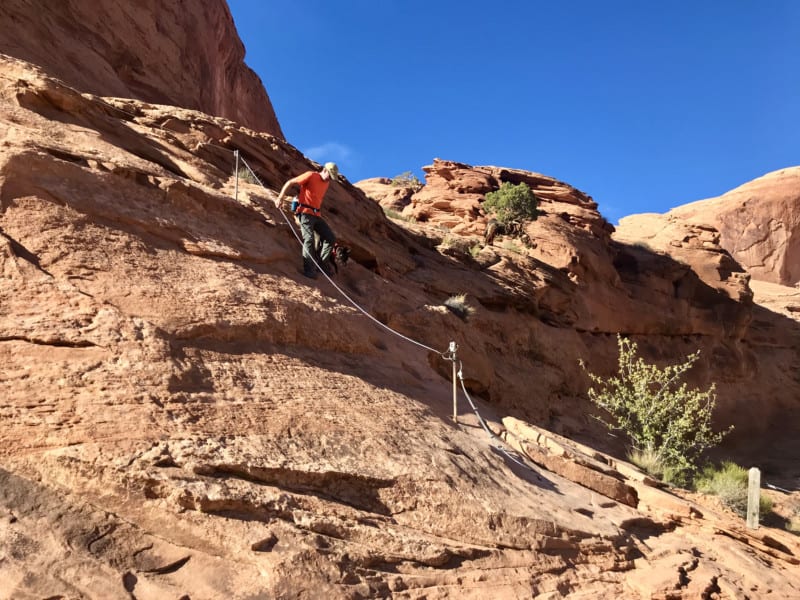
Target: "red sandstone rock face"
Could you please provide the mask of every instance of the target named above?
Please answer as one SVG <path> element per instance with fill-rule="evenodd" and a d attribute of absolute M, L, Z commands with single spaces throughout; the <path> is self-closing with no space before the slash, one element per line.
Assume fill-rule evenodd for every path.
<path fill-rule="evenodd" d="M 481 205 L 486 194 L 499 188 L 502 183 L 527 183 L 540 200 L 542 210 L 567 220 L 572 219 L 582 227 L 587 227 L 599 235 L 613 231 L 613 227 L 597 212 L 597 203 L 574 187 L 547 176 L 514 169 L 495 167 L 473 166 L 446 160 L 435 159 L 433 164 L 425 167 L 426 179 L 424 187 L 414 194 L 402 214 L 418 221 L 442 226 L 457 234 L 483 234 L 488 219 Z M 377 188 L 381 180 L 370 180 L 371 192 L 378 197 L 386 195 Z M 360 181 L 359 186 L 366 190 Z"/>
<path fill-rule="evenodd" d="M 0 52 L 36 64 L 47 72 L 81 91 L 100 95 L 132 98 L 193 109 L 234 120 L 250 128 L 282 137 L 282 133 L 269 99 L 258 76 L 244 64 L 244 47 L 239 39 L 227 4 L 222 0 L 144 0 L 140 2 L 119 2 L 111 0 L 78 0 L 51 2 L 32 2 L 24 0 L 4 0 L 0 5 Z"/>
<path fill-rule="evenodd" d="M 537 184 L 546 214 L 526 227 L 530 248 L 504 237 L 483 248 L 465 211 L 461 236 L 436 224 L 388 220 L 377 204 L 344 180 L 332 184 L 323 208 L 339 238 L 353 248 L 353 259 L 334 280 L 338 287 L 381 322 L 438 350 L 456 340 L 466 384 L 490 426 L 533 460 L 526 469 L 499 451 L 459 395 L 459 426 L 452 422 L 451 363 L 378 327 L 327 281 L 302 278 L 297 240 L 272 202 L 285 179 L 315 166 L 283 140 L 200 112 L 78 93 L 21 61 L 0 57 L 0 484 L 0 591 L 7 597 L 159 598 L 356 597 L 629 598 L 792 597 L 800 588 L 798 539 L 773 527 L 752 532 L 707 500 L 655 489 L 636 470 L 603 452 L 609 446 L 590 418 L 578 357 L 605 373 L 614 366 L 615 332 L 631 333 L 650 359 L 673 360 L 701 347 L 705 358 L 696 382 L 719 381 L 720 421 L 738 420 L 740 456 L 764 460 L 796 440 L 798 323 L 749 302 L 747 283 L 725 262 L 697 272 L 691 266 L 723 252 L 705 247 L 706 229 L 693 232 L 682 259 L 615 240 L 589 199 L 544 176 L 508 171 Z M 496 167 L 458 167 L 466 183 L 451 182 L 451 207 L 494 175 Z M 233 149 L 239 150 L 267 187 L 234 182 Z M 464 321 L 444 307 L 445 300 L 463 292 L 475 312 Z M 772 472 L 795 477 L 797 464 L 771 463 Z M 578 444 L 551 431 L 598 442 L 599 449 Z"/>
<path fill-rule="evenodd" d="M 756 279 L 779 284 L 793 286 L 800 284 L 800 166 L 773 172 L 747 183 L 716 198 L 694 202 L 671 210 L 663 218 L 667 221 L 674 219 L 697 225 L 710 226 L 719 232 L 719 243 Z M 635 228 L 639 220 L 652 217 L 635 215 L 626 219 L 626 227 Z"/>
<path fill-rule="evenodd" d="M 413 187 L 397 185 L 393 183 L 391 179 L 382 177 L 378 177 L 360 181 L 355 185 L 360 189 L 368 196 L 374 199 L 386 210 L 402 213 L 411 202 L 411 198 L 416 191 Z"/>

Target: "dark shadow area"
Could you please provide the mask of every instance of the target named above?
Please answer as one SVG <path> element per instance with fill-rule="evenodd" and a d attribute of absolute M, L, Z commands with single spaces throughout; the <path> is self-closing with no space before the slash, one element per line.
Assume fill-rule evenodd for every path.
<path fill-rule="evenodd" d="M 491 444 L 490 449 L 493 454 L 501 459 L 509 470 L 519 478 L 541 489 L 563 495 L 556 484 L 542 475 L 540 470 L 536 467 L 527 459 L 514 452 L 510 452 Z"/>
<path fill-rule="evenodd" d="M 62 559 L 102 561 L 125 573 L 122 583 L 130 592 L 137 582 L 137 578 L 131 574 L 137 570 L 137 556 L 131 553 L 131 548 L 148 548 L 146 533 L 134 525 L 61 489 L 52 488 L 42 483 L 30 480 L 0 468 L 0 511 L 14 516 L 9 528 L 17 528 L 16 535 L 5 536 L 11 545 L 4 549 L 8 556 L 23 560 L 34 552 L 45 552 L 27 535 L 32 534 L 40 535 L 44 532 L 58 542 L 63 552 Z M 118 574 L 109 571 L 105 578 L 119 584 Z M 54 555 L 47 560 L 60 561 L 59 557 Z M 56 571 L 55 578 L 60 577 Z"/>
<path fill-rule="evenodd" d="M 38 256 L 29 250 L 18 241 L 7 234 L 5 232 L 1 226 L 0 229 L 0 234 L 8 240 L 14 255 L 28 262 L 38 270 L 47 275 L 53 278 L 53 275 L 44 269 L 42 267 Z"/>
<path fill-rule="evenodd" d="M 380 500 L 379 489 L 393 486 L 396 482 L 390 479 L 380 479 L 348 473 L 327 471 L 316 472 L 286 468 L 273 468 L 218 464 L 201 466 L 194 470 L 198 475 L 227 478 L 234 477 L 257 484 L 273 486 L 294 493 L 316 496 L 324 500 L 347 505 L 355 509 L 389 517 L 393 511 Z"/>
<path fill-rule="evenodd" d="M 653 536 L 657 537 L 663 534 L 674 530 L 677 526 L 677 522 L 673 521 L 668 521 L 660 522 L 647 517 L 640 517 L 626 520 L 620 523 L 620 528 L 624 531 L 640 540 L 645 540 Z"/>

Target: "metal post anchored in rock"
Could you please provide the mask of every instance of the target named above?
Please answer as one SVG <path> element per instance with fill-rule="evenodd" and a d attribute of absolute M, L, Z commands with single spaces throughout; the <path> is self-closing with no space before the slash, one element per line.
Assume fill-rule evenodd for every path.
<path fill-rule="evenodd" d="M 750 529 L 757 529 L 759 525 L 760 497 L 760 470 L 754 467 L 749 470 L 748 496 L 747 511 L 747 527 Z"/>
<path fill-rule="evenodd" d="M 452 360 L 453 394 L 453 418 L 455 423 L 458 423 L 457 412 L 457 374 L 456 361 L 457 363 L 456 355 L 457 345 L 455 341 L 451 341 L 449 347 L 449 354 L 448 358 Z"/>
<path fill-rule="evenodd" d="M 239 202 L 238 201 L 238 195 L 239 173 L 239 153 L 238 149 L 234 151 L 235 159 L 235 201 Z"/>

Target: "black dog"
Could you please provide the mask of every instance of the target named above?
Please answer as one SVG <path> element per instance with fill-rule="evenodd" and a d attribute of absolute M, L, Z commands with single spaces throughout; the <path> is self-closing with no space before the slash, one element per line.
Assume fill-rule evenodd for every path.
<path fill-rule="evenodd" d="M 350 248 L 341 244 L 337 240 L 334 244 L 331 256 L 329 258 L 326 265 L 322 265 L 328 274 L 338 274 L 340 263 L 342 266 L 346 265 L 350 257 L 351 252 Z M 317 260 L 320 260 L 321 241 L 317 233 L 315 235 L 315 251 Z"/>
<path fill-rule="evenodd" d="M 343 245 L 338 242 L 335 242 L 331 262 L 335 273 L 338 273 L 338 263 L 345 267 L 350 257 L 351 251 L 349 247 Z"/>

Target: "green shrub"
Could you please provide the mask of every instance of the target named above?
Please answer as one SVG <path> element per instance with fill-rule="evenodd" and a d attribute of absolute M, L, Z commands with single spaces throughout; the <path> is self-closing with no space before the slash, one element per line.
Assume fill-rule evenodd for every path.
<path fill-rule="evenodd" d="M 716 495 L 727 506 L 742 517 L 746 519 L 748 497 L 749 475 L 746 469 L 730 461 L 724 461 L 719 467 L 709 466 L 705 467 L 695 480 L 695 489 L 703 493 Z M 760 494 L 759 511 L 762 516 L 772 511 L 772 501 L 770 497 Z"/>
<path fill-rule="evenodd" d="M 535 220 L 538 216 L 538 199 L 527 184 L 523 183 L 515 185 L 505 181 L 498 190 L 486 194 L 483 204 L 485 211 L 496 213 L 496 218 L 503 226 L 514 221 Z"/>
<path fill-rule="evenodd" d="M 593 385 L 588 391 L 589 399 L 604 411 L 598 418 L 612 430 L 621 431 L 629 437 L 633 449 L 653 455 L 668 471 L 673 482 L 681 484 L 687 482 L 696 469 L 696 463 L 703 451 L 719 443 L 727 432 L 714 433 L 711 428 L 711 418 L 715 402 L 715 387 L 713 383 L 707 391 L 691 389 L 679 381 L 699 357 L 699 351 L 687 357 L 684 363 L 661 368 L 647 363 L 637 355 L 638 348 L 635 342 L 618 335 L 619 367 L 617 376 L 606 378 L 587 372 Z M 586 370 L 585 364 L 580 360 L 581 366 Z"/>
<path fill-rule="evenodd" d="M 439 245 L 440 249 L 446 250 L 457 246 L 457 238 L 450 233 L 448 229 L 443 237 Z"/>
<path fill-rule="evenodd" d="M 396 176 L 391 179 L 391 185 L 399 187 L 409 187 L 416 191 L 417 191 L 423 187 L 422 183 L 411 171 L 407 171 Z"/>

